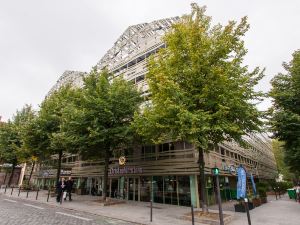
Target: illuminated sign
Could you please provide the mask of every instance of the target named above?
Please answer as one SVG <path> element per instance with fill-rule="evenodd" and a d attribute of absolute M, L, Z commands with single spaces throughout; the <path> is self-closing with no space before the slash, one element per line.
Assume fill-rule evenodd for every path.
<path fill-rule="evenodd" d="M 119 167 L 111 168 L 109 171 L 109 175 L 113 175 L 126 174 L 139 174 L 143 173 L 143 169 L 140 167 L 128 167 L 126 166 L 121 168 Z"/>

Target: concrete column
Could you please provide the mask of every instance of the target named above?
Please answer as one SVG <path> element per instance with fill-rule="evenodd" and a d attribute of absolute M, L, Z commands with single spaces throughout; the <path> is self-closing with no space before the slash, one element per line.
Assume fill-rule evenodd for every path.
<path fill-rule="evenodd" d="M 19 178 L 18 185 L 19 186 L 21 186 L 23 182 L 24 177 L 27 164 L 25 162 L 22 166 L 22 167 Z"/>
<path fill-rule="evenodd" d="M 197 175 L 190 175 L 190 185 L 191 199 L 191 203 L 192 203 L 194 207 L 200 208 L 199 195 L 198 188 Z"/>
<path fill-rule="evenodd" d="M 125 178 L 123 175 L 120 179 L 120 194 L 123 198 L 125 194 L 124 192 Z"/>
<path fill-rule="evenodd" d="M 76 187 L 77 189 L 80 188 L 80 184 L 81 180 L 80 178 L 77 179 L 77 183 Z"/>

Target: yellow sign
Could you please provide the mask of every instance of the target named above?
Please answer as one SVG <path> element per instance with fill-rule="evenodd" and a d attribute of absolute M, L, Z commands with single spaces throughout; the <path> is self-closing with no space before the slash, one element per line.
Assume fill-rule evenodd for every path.
<path fill-rule="evenodd" d="M 125 156 L 121 156 L 120 158 L 119 156 L 119 165 L 125 165 L 126 163 L 126 157 Z"/>

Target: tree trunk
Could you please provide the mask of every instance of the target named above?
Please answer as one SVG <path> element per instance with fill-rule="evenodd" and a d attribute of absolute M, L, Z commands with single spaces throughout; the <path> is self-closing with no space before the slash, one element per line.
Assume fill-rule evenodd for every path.
<path fill-rule="evenodd" d="M 104 174 L 103 189 L 103 200 L 106 201 L 107 193 L 108 178 L 108 174 L 109 160 L 109 151 L 108 147 L 105 151 L 105 161 Z"/>
<path fill-rule="evenodd" d="M 61 164 L 63 151 L 61 149 L 59 152 L 58 163 L 58 165 L 56 179 L 56 185 L 59 181 L 61 172 Z"/>
<path fill-rule="evenodd" d="M 35 162 L 34 160 L 32 166 L 31 170 L 28 181 L 28 186 L 30 183 L 30 182 L 33 172 L 35 166 Z"/>
<path fill-rule="evenodd" d="M 205 170 L 204 152 L 203 148 L 199 147 L 198 149 L 199 153 L 199 164 L 200 180 L 201 198 L 201 203 L 202 211 L 204 212 L 208 212 L 207 199 L 206 192 L 206 188 Z"/>
<path fill-rule="evenodd" d="M 8 172 L 6 169 L 6 171 L 4 181 L 3 185 L 4 184 L 5 185 Z"/>
<path fill-rule="evenodd" d="M 12 181 L 15 169 L 16 164 L 14 163 L 13 162 L 11 174 L 8 182 L 8 186 L 10 186 Z"/>

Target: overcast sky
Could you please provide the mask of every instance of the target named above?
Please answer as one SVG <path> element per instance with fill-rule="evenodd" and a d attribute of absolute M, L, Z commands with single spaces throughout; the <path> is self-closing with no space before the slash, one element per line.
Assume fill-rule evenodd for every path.
<path fill-rule="evenodd" d="M 185 0 L 52 0 L 0 0 L 0 115 L 3 121 L 11 118 L 17 109 L 21 109 L 24 104 L 32 104 L 36 109 L 49 90 L 65 70 L 89 71 L 101 58 L 128 26 L 168 17 L 177 16 L 190 12 L 190 0 Z M 207 5 L 207 14 L 213 17 L 213 23 L 226 24 L 228 20 L 238 20 L 244 16 L 248 16 L 251 29 L 246 35 L 245 41 L 248 52 L 245 62 L 251 68 L 258 66 L 266 68 L 266 76 L 259 86 L 260 90 L 268 91 L 270 87 L 269 81 L 277 73 L 283 71 L 281 65 L 283 61 L 290 61 L 292 52 L 300 48 L 300 0 L 210 0 L 204 1 L 197 0 L 198 5 Z M 265 102 L 260 108 L 266 109 L 271 103 Z"/>

